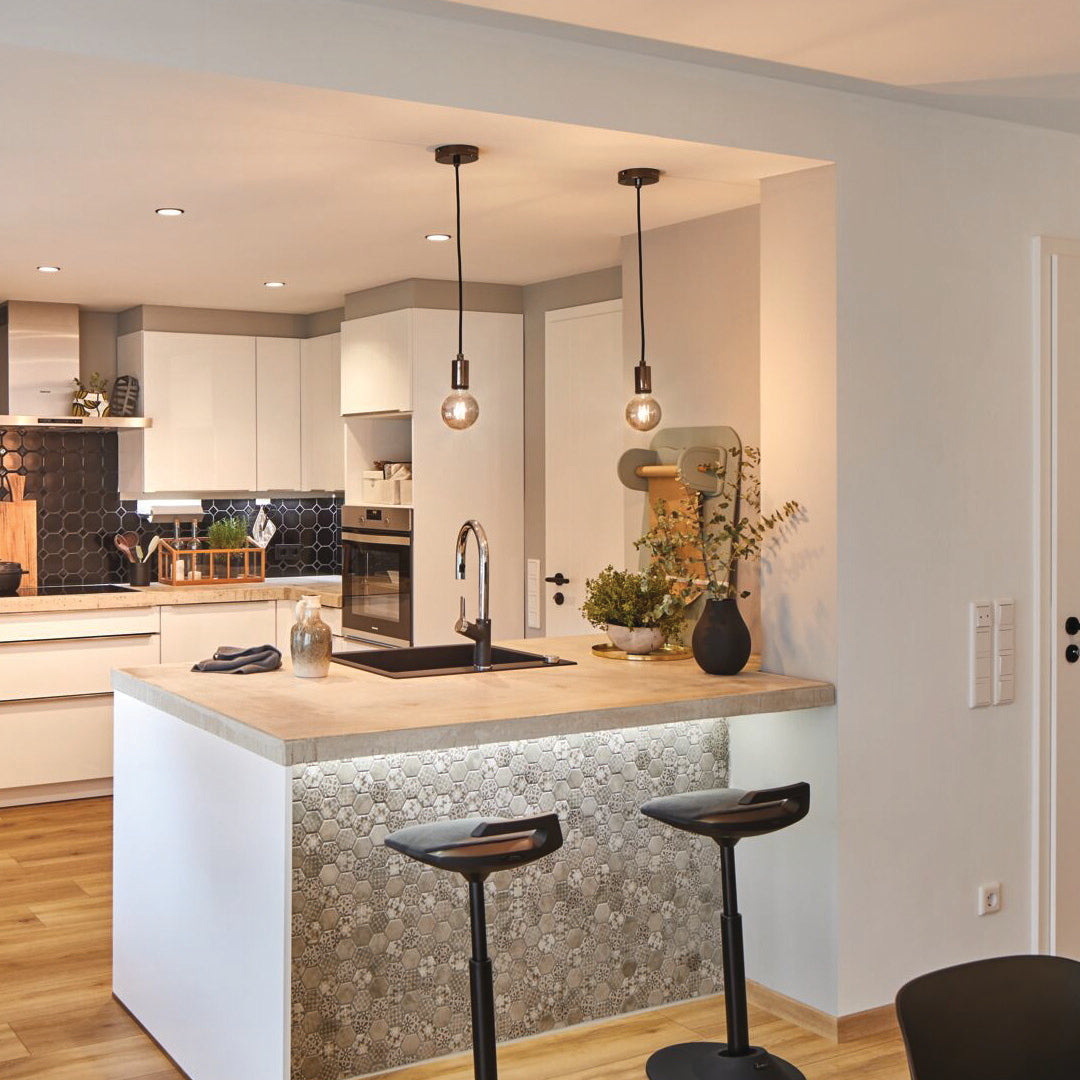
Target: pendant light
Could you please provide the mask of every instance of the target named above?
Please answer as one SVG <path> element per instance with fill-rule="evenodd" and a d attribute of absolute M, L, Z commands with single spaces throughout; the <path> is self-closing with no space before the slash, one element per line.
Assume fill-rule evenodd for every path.
<path fill-rule="evenodd" d="M 644 278 L 643 273 L 641 213 L 641 187 L 658 183 L 661 175 L 660 170 L 653 168 L 630 168 L 618 172 L 619 185 L 635 187 L 636 197 L 636 214 L 640 327 L 640 359 L 634 370 L 635 393 L 626 406 L 625 417 L 630 427 L 640 431 L 652 430 L 660 421 L 662 413 L 659 403 L 652 397 L 651 368 L 645 362 Z"/>
<path fill-rule="evenodd" d="M 479 152 L 477 146 L 459 144 L 438 146 L 435 150 L 435 158 L 438 163 L 452 165 L 454 169 L 455 188 L 456 224 L 455 232 L 457 260 L 458 306 L 458 346 L 456 358 L 452 363 L 451 382 L 451 392 L 441 404 L 441 415 L 445 424 L 454 430 L 463 430 L 474 424 L 480 411 L 476 400 L 469 392 L 469 365 L 463 354 L 463 288 L 461 226 L 460 167 L 478 160 Z"/>

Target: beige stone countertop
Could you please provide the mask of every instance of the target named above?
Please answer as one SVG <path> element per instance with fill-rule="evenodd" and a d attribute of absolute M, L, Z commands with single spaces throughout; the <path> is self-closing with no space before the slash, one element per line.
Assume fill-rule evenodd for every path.
<path fill-rule="evenodd" d="M 298 600 L 302 594 L 318 594 L 325 607 L 341 607 L 341 581 L 339 576 L 269 578 L 261 583 L 233 585 L 208 585 L 172 586 L 156 584 L 126 592 L 4 597 L 0 599 L 0 614 L 110 609 L 266 600 Z"/>
<path fill-rule="evenodd" d="M 326 679 L 294 678 L 288 664 L 276 672 L 242 676 L 191 672 L 189 665 L 167 665 L 113 671 L 114 689 L 282 765 L 479 744 L 681 721 L 814 708 L 834 703 L 835 687 L 825 682 L 748 670 L 733 677 L 708 676 L 692 660 L 656 662 L 621 661 L 594 656 L 590 646 L 604 639 L 592 636 L 512 641 L 510 646 L 576 661 L 576 666 L 425 677 L 397 680 L 334 663 Z"/>

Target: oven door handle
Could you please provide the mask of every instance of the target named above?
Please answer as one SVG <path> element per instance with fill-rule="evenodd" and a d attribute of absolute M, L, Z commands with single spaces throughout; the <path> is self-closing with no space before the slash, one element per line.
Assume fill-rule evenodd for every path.
<path fill-rule="evenodd" d="M 400 546 L 404 547 L 411 546 L 412 542 L 411 536 L 391 535 L 371 532 L 367 533 L 359 533 L 342 531 L 342 540 L 365 544 L 381 544 L 391 546 Z"/>

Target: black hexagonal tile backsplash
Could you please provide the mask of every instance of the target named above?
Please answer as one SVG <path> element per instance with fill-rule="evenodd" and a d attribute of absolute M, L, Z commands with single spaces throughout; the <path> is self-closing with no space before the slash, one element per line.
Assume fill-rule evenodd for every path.
<path fill-rule="evenodd" d="M 26 497 L 37 502 L 39 585 L 120 583 L 126 580 L 126 565 L 112 544 L 115 533 L 126 530 L 135 531 L 146 544 L 156 531 L 169 536 L 172 528 L 150 526 L 147 519 L 137 516 L 135 502 L 120 500 L 118 492 L 118 437 L 115 432 L 30 429 L 0 429 L 0 476 L 9 472 L 26 475 Z M 278 530 L 267 551 L 267 576 L 340 573 L 340 498 L 328 495 L 309 498 L 273 499 L 266 511 Z M 200 532 L 217 516 L 243 513 L 252 523 L 259 509 L 253 500 L 203 500 L 206 513 Z"/>

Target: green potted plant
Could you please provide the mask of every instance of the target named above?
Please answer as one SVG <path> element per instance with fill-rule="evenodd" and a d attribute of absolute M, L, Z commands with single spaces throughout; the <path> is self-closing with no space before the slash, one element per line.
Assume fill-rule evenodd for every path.
<path fill-rule="evenodd" d="M 667 580 L 660 568 L 653 566 L 642 572 L 619 570 L 609 565 L 594 578 L 586 581 L 582 614 L 593 626 L 606 630 L 614 646 L 629 653 L 640 654 L 656 651 L 667 642 L 677 643 L 680 639 L 684 617 L 683 604 L 670 593 Z"/>
<path fill-rule="evenodd" d="M 248 523 L 246 518 L 242 513 L 234 516 L 225 516 L 217 519 L 211 523 L 208 532 L 209 545 L 211 549 L 229 551 L 245 547 L 247 543 Z M 228 563 L 231 555 L 214 555 L 216 563 L 213 574 L 217 577 L 230 577 Z"/>
<path fill-rule="evenodd" d="M 72 414 L 76 416 L 89 417 L 104 417 L 109 415 L 108 381 L 97 372 L 93 372 L 85 382 L 78 377 L 73 380 L 76 387 L 73 397 Z"/>
<path fill-rule="evenodd" d="M 752 651 L 749 631 L 737 607 L 737 598 L 750 596 L 748 590 L 738 590 L 737 573 L 740 562 L 759 560 L 769 537 L 779 538 L 781 527 L 799 517 L 804 507 L 791 499 L 769 514 L 761 513 L 760 480 L 760 449 L 733 447 L 728 454 L 740 462 L 731 476 L 717 464 L 716 472 L 721 478 L 720 491 L 705 508 L 701 494 L 688 488 L 686 500 L 673 506 L 660 499 L 655 507 L 655 526 L 635 543 L 649 552 L 655 567 L 673 583 L 672 591 L 684 598 L 699 589 L 706 595 L 705 607 L 693 631 L 691 642 L 696 662 L 708 673 L 730 675 L 742 670 Z"/>

